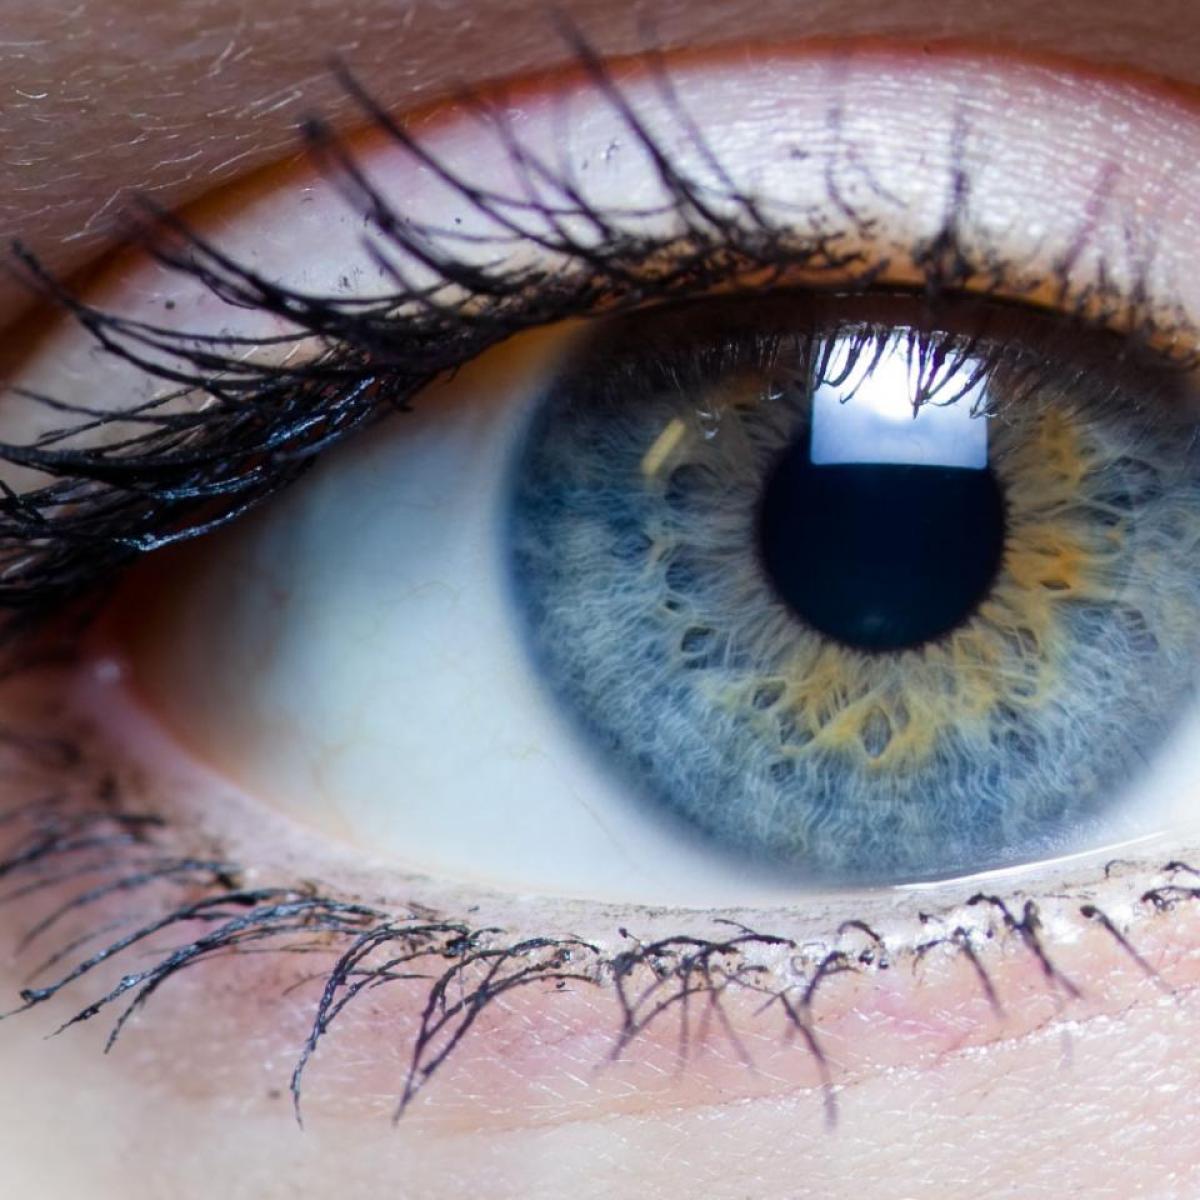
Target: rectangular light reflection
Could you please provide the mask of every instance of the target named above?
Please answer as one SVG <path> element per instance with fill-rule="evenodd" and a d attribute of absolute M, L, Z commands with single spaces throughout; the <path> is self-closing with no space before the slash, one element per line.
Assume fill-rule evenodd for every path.
<path fill-rule="evenodd" d="M 856 464 L 899 464 L 986 469 L 988 462 L 988 419 L 980 414 L 985 410 L 986 379 L 980 378 L 967 387 L 979 365 L 974 360 L 964 360 L 937 391 L 942 398 L 963 394 L 951 404 L 938 403 L 937 398 L 913 411 L 918 385 L 918 365 L 904 340 L 893 340 L 876 362 L 873 351 L 862 352 L 844 379 L 840 378 L 849 363 L 853 344 L 848 338 L 832 352 L 826 376 L 839 382 L 822 384 L 814 391 L 810 456 L 813 465 Z"/>

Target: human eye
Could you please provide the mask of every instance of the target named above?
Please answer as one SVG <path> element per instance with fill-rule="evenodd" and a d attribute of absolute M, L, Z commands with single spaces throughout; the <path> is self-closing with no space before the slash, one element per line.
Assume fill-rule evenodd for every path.
<path fill-rule="evenodd" d="M 62 676 L 21 676 L 22 701 L 68 731 L 89 785 L 17 810 L 7 873 L 48 969 L 29 986 L 27 1005 L 62 1004 L 64 1017 L 110 1018 L 123 1054 L 132 1037 L 158 1044 L 132 1072 L 142 1085 L 168 1058 L 202 1089 L 205 1057 L 220 1058 L 222 1095 L 233 1097 L 295 1066 L 310 1122 L 402 1112 L 404 1126 L 443 1136 L 535 1115 L 532 1125 L 622 1117 L 654 1102 L 695 1114 L 736 1094 L 764 1127 L 859 1128 L 853 1093 L 975 1046 L 1036 1072 L 1046 1065 L 1033 1030 L 1103 1019 L 1187 983 L 1188 821 L 1172 782 L 1122 798 L 1120 813 L 1144 819 L 1115 838 L 1090 823 L 1081 842 L 1069 801 L 1123 789 L 1127 759 L 1148 753 L 1188 723 L 1194 626 L 1187 561 L 1194 413 L 1189 409 L 1194 306 L 1185 236 L 1189 180 L 1180 165 L 1190 109 L 1129 84 L 1092 81 L 1088 114 L 1048 123 L 1041 147 L 1007 145 L 998 107 L 1053 113 L 1069 78 L 1019 65 L 846 53 L 620 75 L 595 67 L 551 97 L 448 113 L 410 144 L 402 127 L 342 145 L 319 141 L 326 174 L 273 189 L 232 212 L 222 207 L 196 234 L 167 222 L 154 263 L 123 267 L 104 301 L 76 312 L 106 346 L 65 329 L 16 377 L 29 402 L 5 436 L 8 460 L 57 484 L 17 475 L 9 594 L 74 600 L 86 573 L 220 524 L 321 458 L 284 498 L 178 555 L 151 553 Z M 1048 548 L 1042 526 L 1036 581 L 1043 608 L 1078 586 L 1067 558 L 1097 593 L 1071 597 L 1073 628 L 999 625 L 1019 663 L 1059 663 L 1080 676 L 1048 705 L 1059 722 L 1035 761 L 1102 766 L 1116 736 L 1122 770 L 1046 794 L 1041 768 L 1005 796 L 1026 796 L 1045 837 L 908 851 L 921 830 L 905 827 L 851 871 L 833 851 L 870 845 L 871 815 L 782 856 L 785 879 L 770 898 L 738 894 L 749 872 L 731 865 L 718 887 L 690 858 L 685 905 L 651 888 L 653 869 L 608 896 L 514 867 L 508 847 L 490 862 L 463 836 L 495 789 L 487 761 L 435 805 L 406 776 L 431 773 L 421 743 L 462 756 L 466 743 L 443 732 L 462 696 L 399 750 L 387 730 L 415 703 L 392 680 L 425 638 L 389 629 L 397 581 L 384 567 L 376 532 L 395 525 L 398 559 L 509 503 L 528 578 L 553 582 L 571 539 L 593 538 L 529 482 L 584 470 L 616 431 L 640 430 L 626 454 L 643 465 L 678 419 L 684 438 L 662 452 L 718 455 L 752 440 L 775 463 L 794 439 L 798 404 L 815 437 L 822 389 L 832 394 L 831 421 L 898 357 L 909 379 L 920 362 L 943 377 L 920 398 L 914 429 L 953 422 L 969 395 L 976 442 L 982 428 L 1034 489 L 1077 486 L 1047 501 L 1075 557 Z M 456 435 L 519 480 L 511 491 L 475 489 L 474 508 L 407 495 L 385 481 L 415 477 Z M 683 853 L 652 839 L 646 808 L 582 805 L 599 827 L 624 821 L 610 854 Z M 894 655 L 959 626 L 864 648 L 840 601 L 821 634 L 866 658 Z M 587 679 L 615 649 L 580 664 L 554 658 L 577 629 L 553 626 L 532 658 L 551 676 Z M 47 793 L 64 739 L 17 745 L 14 768 Z M 566 837 L 540 856 L 559 874 L 579 877 L 605 851 Z M 754 697 L 795 686 L 777 661 L 759 684 L 748 675 L 711 682 Z M 321 238 L 311 256 L 279 234 L 282 207 Z M 706 828 L 705 870 L 748 849 Z M 1130 126 L 1123 146 L 1095 155 L 1080 131 Z M 748 454 L 699 475 L 752 485 Z M 1024 635 L 1076 639 L 1046 656 L 1022 657 Z M 541 835 L 515 799 L 505 814 L 537 851 Z M 644 693 L 654 713 L 676 703 L 674 676 Z M 1101 740 L 1066 758 L 1061 743 L 1082 725 Z M 612 735 L 610 708 L 595 704 L 578 723 Z M 1032 753 L 1004 743 L 980 774 Z M 480 643 L 495 642 L 502 611 L 482 612 Z M 1062 439 L 1032 451 L 1065 421 L 1076 448 L 1063 458 Z M 190 1046 L 190 1032 L 220 1014 L 211 1044 Z M 262 1055 L 229 1064 L 241 1039 L 259 1039 Z M 71 606 L 37 640 L 74 632 Z M 560 685 L 542 707 L 586 708 Z M 751 401 L 690 402 L 727 386 Z M 730 94 L 764 98 L 731 121 Z M 811 596 L 782 598 L 814 624 Z M 165 723 L 197 751 L 198 762 L 162 734 Z M 403 838 L 419 821 L 430 838 L 416 850 Z M 720 665 L 735 671 L 750 652 L 736 646 Z M 584 601 L 572 592 L 557 612 L 576 617 Z M 354 763 L 355 741 L 369 748 L 371 770 Z"/>

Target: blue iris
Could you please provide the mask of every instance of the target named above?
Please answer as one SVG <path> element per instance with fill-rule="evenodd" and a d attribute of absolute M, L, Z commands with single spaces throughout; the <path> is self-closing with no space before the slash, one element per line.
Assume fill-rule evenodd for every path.
<path fill-rule="evenodd" d="M 727 319 L 669 310 L 614 324 L 557 379 L 532 420 L 514 465 L 509 536 L 517 604 L 546 685 L 638 801 L 763 869 L 830 884 L 921 880 L 975 872 L 1058 853 L 1087 838 L 1174 725 L 1193 694 L 1200 641 L 1200 583 L 1191 567 L 1200 511 L 1200 463 L 1160 410 L 1120 377 L 1050 356 L 1036 334 L 991 339 L 848 318 L 787 324 L 777 306 Z"/>

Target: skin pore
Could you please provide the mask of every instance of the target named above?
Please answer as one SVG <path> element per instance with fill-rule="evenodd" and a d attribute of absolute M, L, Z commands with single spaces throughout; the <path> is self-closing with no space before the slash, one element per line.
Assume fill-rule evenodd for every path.
<path fill-rule="evenodd" d="M 1199 1122 L 1190 1100 L 1198 1080 L 1200 927 L 1186 904 L 1136 927 L 1136 957 L 1084 910 L 1096 891 L 1093 868 L 998 883 L 1012 919 L 997 918 L 985 989 L 970 956 L 906 953 L 885 972 L 844 973 L 818 993 L 820 1028 L 839 1070 L 838 1120 L 831 1130 L 818 1059 L 796 1047 L 801 1025 L 757 1020 L 761 994 L 731 992 L 729 1014 L 757 1064 L 749 1072 L 727 1038 L 680 1068 L 677 1024 L 656 1025 L 625 1061 L 597 1074 L 613 1012 L 610 994 L 573 989 L 554 1007 L 543 993 L 517 993 L 491 1010 L 474 1040 L 397 1127 L 388 1121 L 417 1013 L 385 997 L 353 1016 L 326 1070 L 314 1074 L 302 1133 L 281 1090 L 311 1022 L 311 994 L 279 991 L 293 965 L 212 963 L 182 976 L 141 1016 L 108 1061 L 100 1053 L 106 1029 L 86 1026 L 46 1042 L 40 1036 L 93 997 L 0 1024 L 5 1069 L 0 1084 L 0 1181 L 33 1197 L 290 1196 L 628 1195 L 970 1197 L 1006 1188 L 1013 1196 L 1193 1196 L 1200 1187 Z M 0 55 L 0 80 L 22 100 L 4 110 L 9 185 L 0 197 L 5 223 L 60 272 L 85 266 L 107 242 L 123 197 L 142 188 L 173 208 L 290 151 L 296 119 L 315 109 L 350 123 L 351 108 L 327 74 L 326 55 L 340 50 L 383 105 L 403 112 L 461 83 L 534 73 L 568 57 L 538 5 L 480 3 L 404 8 L 382 3 L 288 6 L 265 0 L 256 5 L 95 5 L 71 15 L 41 4 L 13 16 L 12 48 Z M 663 48 L 858 35 L 994 46 L 1167 76 L 1184 93 L 1200 81 L 1200 17 L 1185 4 L 1036 4 L 840 4 L 570 4 L 568 11 L 605 54 L 638 49 L 648 21 Z M 251 809 L 208 776 L 128 752 L 129 728 L 118 719 L 84 743 L 89 778 L 135 779 L 143 808 L 187 819 L 257 882 L 314 875 L 387 911 L 410 900 L 408 891 L 358 867 L 354 855 Z M 818 969 L 832 941 L 846 954 L 871 953 L 865 929 L 836 930 L 846 916 L 905 932 L 896 944 L 918 945 L 924 905 L 912 898 L 774 915 L 760 933 L 791 940 L 747 949 L 751 964 L 775 972 L 790 954 Z M 541 908 L 491 902 L 485 921 L 519 931 L 585 935 L 611 967 L 629 913 L 546 902 Z M 1146 889 L 1187 880 L 1114 867 L 1104 911 L 1131 912 Z M 711 917 L 640 913 L 633 932 L 644 941 L 687 933 L 712 938 Z M 963 894 L 929 903 L 933 939 L 949 942 L 969 919 Z M 52 692 L 6 696 L 6 726 L 56 704 Z M 462 915 L 477 898 L 444 884 L 420 897 L 440 913 Z M 1036 895 L 1053 966 L 1037 958 L 1021 904 Z M 0 918 L 8 946 L 41 914 L 15 905 Z M 53 763 L 15 782 L 26 797 L 54 794 Z M 13 956 L 0 973 L 7 997 L 15 998 L 33 961 Z M 25 293 L 11 284 L 0 295 L 5 321 L 18 318 Z"/>

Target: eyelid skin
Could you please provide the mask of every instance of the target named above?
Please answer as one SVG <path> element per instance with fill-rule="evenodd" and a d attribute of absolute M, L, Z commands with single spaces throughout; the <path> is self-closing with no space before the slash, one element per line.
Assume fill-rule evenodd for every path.
<path fill-rule="evenodd" d="M 745 1194 L 745 1177 L 718 1185 L 721 1164 L 700 1152 L 705 1117 L 742 1102 L 741 1154 L 722 1139 L 719 1153 L 749 1174 L 757 1154 L 788 1178 L 770 1140 L 784 1133 L 791 1166 L 839 1195 L 840 1154 L 878 1149 L 882 1165 L 908 1163 L 915 1144 L 883 1146 L 855 1110 L 855 1097 L 885 1090 L 900 1129 L 931 1154 L 933 1138 L 904 1117 L 905 1102 L 945 1117 L 987 1095 L 996 1078 L 1019 1080 L 1005 1102 L 1053 1104 L 1076 1086 L 1094 1086 L 1126 1043 L 1114 1017 L 1133 1008 L 1128 1029 L 1161 1004 L 1179 1032 L 1192 1026 L 1199 929 L 1188 902 L 1163 912 L 1146 894 L 1189 877 L 1166 866 L 1186 848 L 1152 845 L 1136 865 L 1073 864 L 995 880 L 996 901 L 964 894 L 961 886 L 896 891 L 766 912 L 664 912 L 498 897 L 442 881 L 404 877 L 307 834 L 189 762 L 131 710 L 121 682 L 98 682 L 91 663 L 72 692 L 78 719 L 100 729 L 67 808 L 93 806 L 107 776 L 123 810 L 161 814 L 173 853 L 208 854 L 238 865 L 254 885 L 310 886 L 418 919 L 500 927 L 499 945 L 535 938 L 572 939 L 572 981 L 544 976 L 493 1004 L 408 1110 L 386 1153 L 393 1168 L 423 1136 L 437 1135 L 408 1169 L 418 1190 L 452 1167 L 455 1136 L 540 1127 L 552 1162 L 566 1144 L 604 1160 L 634 1114 L 665 1108 L 690 1140 L 693 1169 L 712 1196 Z M 989 139 L 971 176 L 980 227 L 1031 272 L 1065 262 L 1077 290 L 1099 278 L 1129 294 L 1145 283 L 1166 328 L 1190 324 L 1198 307 L 1186 251 L 1197 220 L 1189 193 L 1195 116 L 1174 102 L 1100 81 L 1061 78 L 1040 68 L 943 60 L 921 70 L 874 51 L 863 59 L 789 64 L 823 101 L 811 114 L 813 129 L 829 135 L 829 90 L 845 98 L 836 126 L 842 139 L 872 112 L 895 113 L 894 131 L 907 138 L 892 164 L 863 150 L 836 188 L 851 224 L 887 209 L 897 247 L 936 232 L 944 218 L 956 128 Z M 312 959 L 230 955 L 172 979 L 131 1032 L 154 1047 L 139 1054 L 122 1041 L 113 1068 L 142 1086 L 175 1087 L 201 1102 L 281 1086 L 308 1031 L 321 978 L 306 980 Z M 393 1113 L 429 988 L 418 979 L 411 987 L 377 987 L 317 1052 L 304 1091 L 310 1129 Z M 623 1047 L 619 980 L 641 997 L 661 979 L 695 983 L 673 944 L 646 956 L 645 945 L 686 935 L 710 943 L 745 934 L 761 935 L 718 955 L 719 1003 L 705 984 L 690 1014 L 678 999 Z M 152 272 L 123 277 L 101 301 L 192 323 L 213 313 L 211 302 Z M 67 332 L 30 375 L 31 387 L 66 394 L 98 361 Z M 243 235 L 227 223 L 221 244 L 259 260 L 294 255 L 292 236 L 260 242 L 250 209 Z M 29 925 L 77 891 L 69 880 L 11 911 Z M 1190 1069 L 1150 1036 L 1146 1069 L 1174 1070 L 1167 1083 L 1186 1089 Z M 765 131 L 792 110 L 779 93 L 748 85 Z M 512 1180 L 520 1171 L 500 1149 L 496 1160 L 459 1164 L 452 1177 L 481 1187 L 498 1160 Z M 1025 130 L 1034 111 L 1050 148 L 1037 155 L 1019 137 L 1005 150 L 1002 129 Z M 647 1194 L 671 1195 L 671 1174 L 634 1149 L 628 1161 L 646 1165 Z M 938 1096 L 937 1075 L 950 1063 L 964 1064 L 962 1094 Z M 387 191 L 403 182 L 403 164 L 372 161 L 363 159 Z M 1064 1038 L 1073 1038 L 1078 1072 L 1045 1079 L 1045 1063 L 1065 1060 Z M 1159 1129 L 1164 1162 L 1194 1169 L 1171 1131 Z M 128 911 L 116 893 L 87 910 L 88 924 Z M 830 177 L 819 171 L 820 185 L 799 210 L 829 212 Z M 1023 197 L 1049 192 L 1046 218 L 1031 230 Z M 939 77 L 955 103 L 920 107 Z M 897 186 L 908 189 L 907 225 L 892 221 Z M 552 1166 L 525 1193 L 554 1194 Z M 744 129 L 727 135 L 731 153 L 757 139 Z M 965 1133 L 987 1161 L 987 1128 Z M 285 1103 L 274 1099 L 268 1122 L 289 1120 Z M 28 795 L 46 794 L 50 780 L 29 779 Z M 359 226 L 350 215 L 338 227 L 352 240 Z M 35 711 L 18 691 L 8 707 Z M 355 1185 L 370 1187 L 370 1170 L 359 1167 Z M 936 1180 L 933 1194 L 963 1194 Z M 826 1132 L 836 1113 L 838 1149 Z M 317 285 L 317 267 L 297 281 Z M 775 157 L 757 163 L 769 178 Z"/>
<path fill-rule="evenodd" d="M 996 287 L 993 269 L 1003 266 L 1003 288 L 1025 300 L 1064 305 L 1113 305 L 1113 323 L 1132 321 L 1164 341 L 1190 340 L 1200 301 L 1188 258 L 1198 222 L 1193 201 L 1198 171 L 1189 106 L 1147 84 L 1095 77 L 996 56 L 981 58 L 869 46 L 755 58 L 748 62 L 689 60 L 671 70 L 671 88 L 719 163 L 765 208 L 803 233 L 819 233 L 897 281 L 925 277 L 911 262 L 912 250 L 944 235 L 948 219 L 969 255 L 974 286 Z M 396 291 L 363 244 L 367 228 L 338 185 L 309 160 L 267 173 L 198 206 L 190 220 L 237 262 L 301 291 L 367 297 Z M 598 210 L 664 206 L 665 195 L 613 105 L 584 78 L 568 75 L 549 92 L 499 91 L 493 96 L 515 136 L 548 164 L 569 162 L 586 199 Z M 262 336 L 286 332 L 279 320 L 222 304 L 196 280 L 137 255 L 121 258 L 90 284 L 85 298 L 99 308 L 181 331 Z M 378 131 L 368 131 L 348 147 L 383 196 L 401 199 L 405 216 L 485 241 L 456 245 L 456 252 L 494 262 L 499 234 L 506 260 L 538 259 Z M 85 384 L 99 407 L 115 407 L 164 389 L 100 352 L 78 328 L 58 329 L 40 337 L 36 356 L 9 378 L 36 393 L 67 396 Z M 450 105 L 436 107 L 413 122 L 423 145 L 470 181 L 477 178 L 499 193 L 523 195 L 506 142 L 481 114 Z M 712 168 L 675 119 L 653 71 L 635 63 L 613 79 L 684 169 L 712 184 Z M 57 416 L 12 403 L 0 413 L 0 438 L 17 441 L 57 424 Z M 670 224 L 667 212 L 620 224 L 643 231 Z M 421 282 L 419 263 L 402 263 L 413 285 Z"/>
<path fill-rule="evenodd" d="M 247 23 L 239 3 L 161 7 L 150 22 L 143 10 L 111 2 L 77 15 L 68 5 L 22 1 L 12 13 L 23 43 L 43 47 L 41 56 L 12 58 L 5 78 L 19 97 L 10 122 L 9 146 L 18 175 L 4 205 L 5 226 L 45 249 L 60 274 L 85 266 L 110 240 L 118 197 L 150 190 L 171 209 L 289 152 L 295 122 L 313 110 L 333 115 L 345 129 L 357 116 L 327 70 L 330 43 L 311 37 L 311 17 L 305 9 L 266 10 Z M 754 40 L 773 47 L 795 38 L 851 38 L 880 33 L 904 39 L 972 39 L 977 47 L 1011 46 L 1027 54 L 1066 53 L 1092 63 L 1123 63 L 1186 82 L 1195 78 L 1198 28 L 1189 6 L 1177 3 L 1133 9 L 1114 0 L 1063 0 L 1049 11 L 1039 0 L 1021 0 L 984 8 L 967 0 L 945 0 L 931 22 L 927 0 L 814 0 L 799 9 L 784 0 L 731 0 L 713 5 L 654 0 L 649 6 L 610 0 L 571 0 L 560 7 L 611 56 L 643 47 L 649 19 L 665 50 Z M 496 73 L 528 77 L 568 57 L 560 41 L 548 34 L 545 11 L 522 0 L 459 0 L 429 8 L 398 7 L 389 0 L 353 0 L 327 28 L 338 52 L 348 54 L 371 90 L 391 108 L 412 108 L 415 98 L 441 94 L 458 81 L 492 79 Z M 17 280 L 0 280 L 6 312 L 25 299 Z M 114 43 L 137 47 L 133 56 L 111 54 Z M 72 38 L 57 38 L 60 23 L 71 18 Z M 79 126 L 80 104 L 87 105 L 88 124 Z M 343 31 L 371 30 L 369 39 Z"/>

